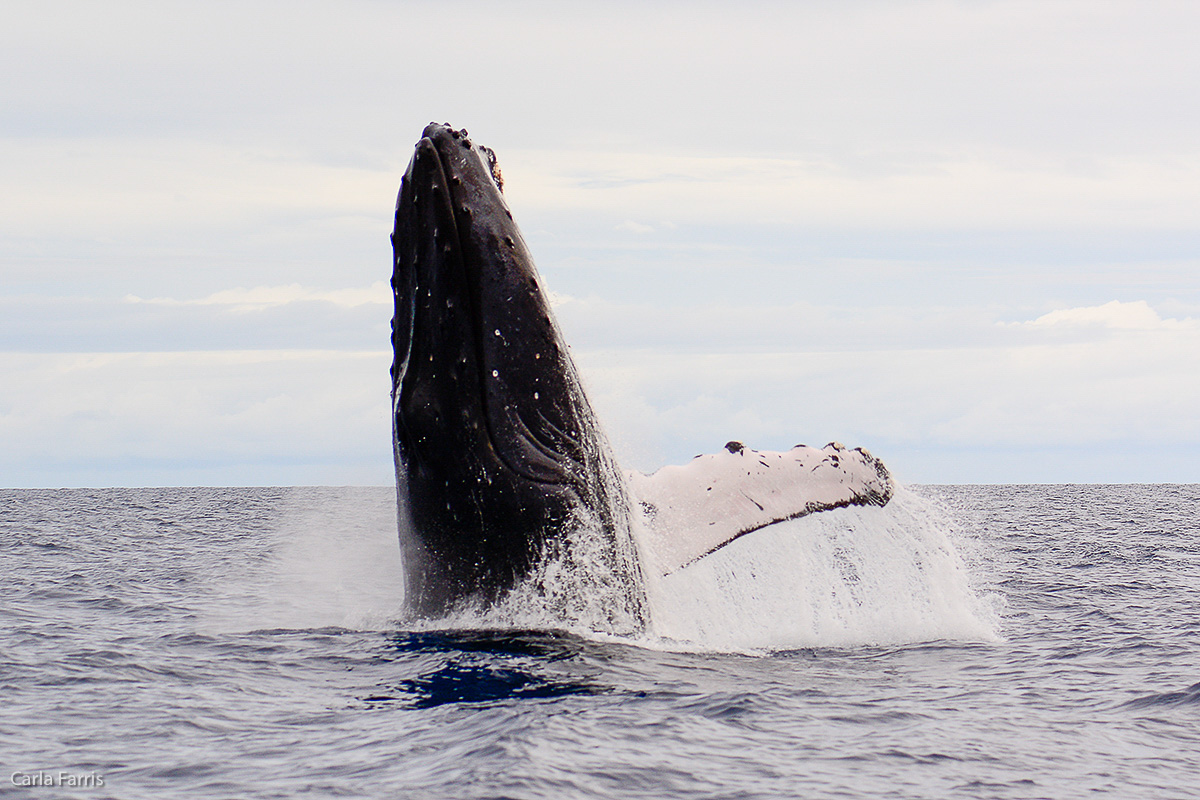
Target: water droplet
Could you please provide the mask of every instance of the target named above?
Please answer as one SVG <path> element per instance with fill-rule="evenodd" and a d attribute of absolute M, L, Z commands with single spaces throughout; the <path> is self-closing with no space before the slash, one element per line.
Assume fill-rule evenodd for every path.
<path fill-rule="evenodd" d="M 498 378 L 498 370 L 493 370 L 492 372 L 492 376 L 495 378 Z"/>
<path fill-rule="evenodd" d="M 498 329 L 497 328 L 494 332 L 494 333 L 496 336 L 500 336 L 501 334 L 500 330 Z"/>

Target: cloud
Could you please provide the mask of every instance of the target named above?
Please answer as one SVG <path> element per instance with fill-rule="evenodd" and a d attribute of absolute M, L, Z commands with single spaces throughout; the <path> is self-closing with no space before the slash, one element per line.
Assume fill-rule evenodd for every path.
<path fill-rule="evenodd" d="M 322 290 L 295 284 L 280 286 L 262 286 L 249 289 L 237 288 L 218 291 L 202 298 L 189 300 L 179 300 L 172 298 L 141 298 L 134 295 L 126 295 L 124 299 L 126 303 L 175 306 L 186 305 L 204 305 L 227 306 L 232 310 L 240 312 L 258 311 L 299 302 L 326 302 L 346 309 L 369 304 L 392 305 L 394 296 L 386 281 L 379 281 L 366 288 L 350 288 L 331 290 Z"/>
<path fill-rule="evenodd" d="M 1163 318 L 1144 300 L 1125 302 L 1115 300 L 1102 305 L 1054 310 L 1031 321 L 1017 324 L 1035 328 L 1046 328 L 1054 326 L 1096 326 L 1110 329 L 1151 331 L 1166 330 L 1200 330 L 1200 320 L 1192 318 L 1181 319 Z"/>
<path fill-rule="evenodd" d="M 867 447 L 897 468 L 912 464 L 913 472 L 898 474 L 904 480 L 945 482 L 1055 480 L 1054 464 L 1074 470 L 1077 480 L 1195 480 L 1200 473 L 1183 454 L 1200 445 L 1200 428 L 1193 410 L 1200 405 L 1200 327 L 1191 320 L 1164 320 L 1144 301 L 1065 310 L 1025 323 L 1001 324 L 994 309 L 948 308 L 939 319 L 925 308 L 727 307 L 664 309 L 614 307 L 582 300 L 559 311 L 566 330 L 577 329 L 590 347 L 575 350 L 596 402 L 625 461 L 646 471 L 713 450 L 731 438 L 763 448 L 786 448 L 798 442 L 821 444 L 832 439 Z M 638 347 L 626 338 L 645 336 L 646 347 Z M 1164 460 L 1136 453 L 1164 453 Z M 1059 336 L 1082 328 L 1084 335 Z"/>
<path fill-rule="evenodd" d="M 919 308 L 892 316 L 899 342 L 873 332 L 868 314 L 812 309 L 817 323 L 856 343 L 854 347 L 815 346 L 803 338 L 739 338 L 716 350 L 721 335 L 738 333 L 746 318 L 723 330 L 693 308 L 667 322 L 692 319 L 688 326 L 642 345 L 590 335 L 572 348 L 593 401 L 626 466 L 649 471 L 718 448 L 731 438 L 768 450 L 837 440 L 870 448 L 907 481 L 955 482 L 1054 479 L 1055 454 L 1072 453 L 1076 479 L 1196 480 L 1195 460 L 1165 458 L 1200 446 L 1200 426 L 1193 410 L 1200 405 L 1200 330 L 1194 326 L 1159 329 L 1113 328 L 1107 338 L 1063 342 L 1049 335 L 1060 325 L 997 326 L 984 314 L 977 329 L 992 332 L 993 339 L 924 342 Z M 297 483 L 389 482 L 388 351 L 291 350 L 37 354 L 0 353 L 0 441 L 0 485 L 229 483 Z M 598 329 L 620 329 L 622 309 L 608 309 L 594 321 Z M 772 324 L 806 323 L 804 309 L 790 308 Z M 241 314 L 245 318 L 306 306 L 300 302 Z M 211 305 L 160 306 L 173 313 L 221 308 Z M 558 307 L 570 326 L 569 311 L 588 303 L 575 298 Z"/>
<path fill-rule="evenodd" d="M 160 353 L 0 354 L 0 369 L 7 379 L 0 387 L 0 486 L 115 485 L 182 485 L 228 481 L 231 474 L 254 484 L 325 483 L 387 483 L 391 482 L 388 405 L 390 352 L 267 351 Z"/>
<path fill-rule="evenodd" d="M 1200 182 L 1200 158 L 1152 154 L 1109 154 L 1093 158 L 1089 169 L 1081 170 L 1061 158 L 1006 149 L 977 147 L 968 152 L 935 150 L 918 156 L 880 153 L 864 159 L 798 151 L 793 157 L 685 155 L 647 151 L 497 151 L 510 178 L 506 186 L 515 207 L 581 209 L 613 217 L 616 232 L 650 233 L 654 228 L 634 219 L 665 218 L 674 225 L 720 222 L 794 224 L 801 219 L 807 224 L 853 228 L 941 227 L 983 229 L 1116 226 L 1143 229 L 1193 228 L 1200 206 L 1195 188 Z"/>
<path fill-rule="evenodd" d="M 111 352 L 235 350 L 314 349 L 355 351 L 387 345 L 390 338 L 391 294 L 385 281 L 370 286 L 324 289 L 295 285 L 222 290 L 199 298 L 154 297 L 146 300 L 130 294 L 123 298 L 27 294 L 0 296 L 0 352 Z"/>
<path fill-rule="evenodd" d="M 1080 462 L 1142 442 L 1194 442 L 1197 254 L 1200 212 L 1195 3 L 1051 2 L 752 3 L 735 6 L 623 3 L 620 8 L 458 3 L 460 24 L 445 26 L 443 5 L 415 3 L 324 4 L 252 2 L 204 8 L 120 2 L 18 4 L 0 31 L 0 160 L 7 166 L 0 206 L 0 352 L 0 432 L 10 481 L 60 474 L 106 482 L 121 463 L 125 480 L 192 482 L 197 463 L 253 483 L 254 448 L 278 481 L 310 480 L 280 464 L 309 464 L 315 480 L 340 480 L 355 458 L 327 430 L 375 448 L 356 396 L 382 409 L 387 357 L 369 368 L 354 355 L 387 343 L 390 219 L 398 181 L 420 129 L 432 116 L 465 127 L 499 153 L 511 206 L 533 244 L 555 307 L 618 438 L 635 442 L 645 466 L 686 457 L 740 435 L 768 447 L 835 438 L 901 453 L 1077 446 Z M 293 359 L 281 352 L 342 353 Z"/>
<path fill-rule="evenodd" d="M 179 130 L 229 136 L 265 131 L 291 142 L 344 139 L 348 130 L 373 141 L 396 135 L 398 121 L 417 127 L 434 114 L 468 126 L 507 130 L 505 145 L 524 137 L 546 147 L 592 141 L 625 143 L 654 136 L 673 146 L 769 151 L 807 140 L 828 149 L 867 150 L 881 139 L 903 149 L 956 142 L 1001 141 L 1084 155 L 1095 148 L 1133 147 L 1150 138 L 1161 147 L 1193 147 L 1191 97 L 1197 75 L 1191 48 L 1197 13 L 1193 3 L 1161 2 L 1149 14 L 1140 3 L 1071 1 L 952 4 L 931 0 L 852 6 L 837 3 L 700 5 L 621 3 L 619 12 L 589 6 L 550 7 L 539 3 L 455 3 L 457 24 L 445 25 L 441 6 L 426 4 L 352 3 L 334 13 L 325 3 L 297 2 L 282 16 L 274 3 L 248 2 L 208 9 L 117 2 L 29 4 L 12 11 L 0 39 L 8 75 L 4 105 L 39 136 L 69 128 Z"/>
<path fill-rule="evenodd" d="M 799 442 L 818 445 L 834 439 L 868 448 L 897 467 L 912 453 L 971 452 L 1005 451 L 1054 452 L 1090 448 L 1099 457 L 1125 451 L 1127 475 L 1155 475 L 1155 480 L 1197 480 L 1200 467 L 1172 474 L 1178 462 L 1155 472 L 1153 452 L 1200 447 L 1200 425 L 1193 410 L 1200 405 L 1200 379 L 1192 365 L 1200 362 L 1200 334 L 1188 330 L 1173 338 L 1148 340 L 1135 335 L 1104 342 L 827 353 L 701 353 L 616 350 L 577 352 L 596 404 L 623 456 L 634 466 L 648 470 L 718 448 L 731 438 L 765 449 L 785 448 Z M 926 463 L 924 474 L 898 473 L 901 480 L 959 482 L 986 480 L 1026 481 L 1041 470 L 1032 462 L 1026 478 L 1010 464 L 994 470 L 983 459 L 970 471 L 955 472 Z M 1120 460 L 1101 479 L 1122 481 Z"/>
<path fill-rule="evenodd" d="M 0 157 L 13 166 L 5 172 L 14 192 L 0 199 L 0 233 L 11 236 L 51 235 L 142 236 L 161 231 L 244 231 L 248 226 L 260 228 L 299 216 L 310 226 L 293 234 L 306 240 L 329 232 L 329 228 L 353 229 L 382 216 L 385 221 L 394 198 L 400 170 L 394 164 L 354 165 L 325 163 L 313 153 L 263 144 L 249 147 L 185 138 L 148 138 L 131 133 L 121 138 L 0 138 Z"/>
<path fill-rule="evenodd" d="M 461 25 L 445 26 L 435 5 L 363 3 L 332 16 L 320 4 L 300 3 L 283 19 L 272 4 L 251 2 L 205 14 L 114 2 L 100 14 L 86 4 L 67 4 L 70 13 L 27 5 L 7 18 L 0 51 L 12 77 L 0 91 L 6 136 L 0 144 L 8 190 L 0 202 L 4 230 L 15 236 L 73 231 L 102 236 L 131 231 L 262 227 L 281 217 L 383 224 L 411 144 L 433 112 L 464 126 L 499 151 L 513 194 L 529 207 L 611 210 L 613 223 L 673 216 L 679 221 L 766 220 L 858 227 L 929 225 L 1195 228 L 1199 166 L 1192 95 L 1198 74 L 1185 32 L 1194 29 L 1196 8 L 1172 3 L 1148 15 L 1135 3 L 1109 3 L 1100 14 L 1089 3 L 877 4 L 865 11 L 824 4 L 696 8 L 682 21 L 676 8 L 625 7 L 620 15 L 581 8 L 541 14 L 536 6 L 473 6 Z M 397 51 L 397 36 L 421 30 Z"/>

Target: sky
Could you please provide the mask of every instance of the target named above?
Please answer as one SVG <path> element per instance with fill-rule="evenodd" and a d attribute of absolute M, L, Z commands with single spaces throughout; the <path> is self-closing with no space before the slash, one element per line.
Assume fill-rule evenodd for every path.
<path fill-rule="evenodd" d="M 675 3 L 247 2 L 16 2 L 7 4 L 0 45 L 0 487 L 391 484 L 389 399 L 390 230 L 398 182 L 425 123 L 447 121 L 497 151 L 510 204 L 622 465 L 647 472 L 737 440 L 762 450 L 839 441 L 871 450 L 905 483 L 1200 482 L 1200 73 L 1200 4 L 1103 0 Z"/>

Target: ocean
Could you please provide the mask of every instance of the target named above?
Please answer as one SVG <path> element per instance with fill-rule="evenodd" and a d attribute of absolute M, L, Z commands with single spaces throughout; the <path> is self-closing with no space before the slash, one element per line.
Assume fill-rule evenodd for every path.
<path fill-rule="evenodd" d="M 35 798 L 971 798 L 1200 798 L 1200 485 L 921 486 L 902 490 L 887 508 L 830 511 L 750 535 L 679 573 L 649 582 L 653 628 L 633 638 L 589 630 L 588 620 L 551 620 L 521 611 L 412 624 L 401 618 L 402 587 L 392 488 L 211 488 L 0 491 L 3 601 L 0 605 L 0 795 Z"/>

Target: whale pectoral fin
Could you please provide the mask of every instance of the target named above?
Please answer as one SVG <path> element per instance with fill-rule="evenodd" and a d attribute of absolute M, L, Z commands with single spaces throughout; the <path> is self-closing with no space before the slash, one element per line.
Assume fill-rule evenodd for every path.
<path fill-rule="evenodd" d="M 835 442 L 820 449 L 799 445 L 786 452 L 756 451 L 731 441 L 721 453 L 698 456 L 686 465 L 664 467 L 651 475 L 628 473 L 630 489 L 645 513 L 649 554 L 663 574 L 669 574 L 712 553 L 741 536 L 772 524 L 822 511 L 854 505 L 887 505 L 895 487 L 889 472 L 880 461 L 862 448 L 848 449 Z"/>

